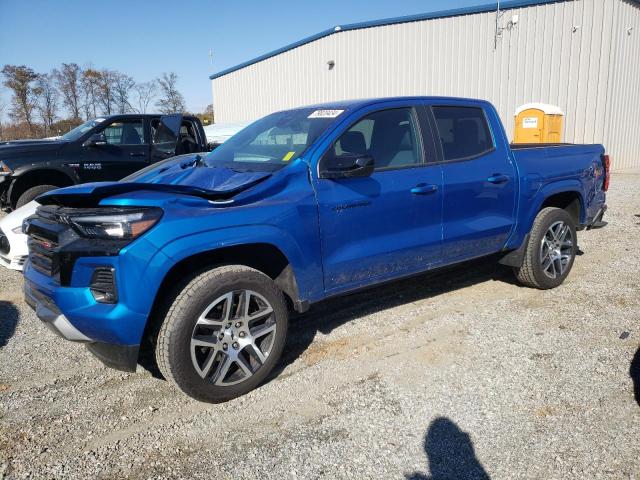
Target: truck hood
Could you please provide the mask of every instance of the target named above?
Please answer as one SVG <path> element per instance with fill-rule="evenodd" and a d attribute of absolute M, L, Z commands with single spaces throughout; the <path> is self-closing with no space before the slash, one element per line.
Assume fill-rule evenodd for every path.
<path fill-rule="evenodd" d="M 66 142 L 51 140 L 21 140 L 17 141 L 13 141 L 0 143 L 0 160 L 5 161 L 10 168 L 14 168 L 14 164 L 19 162 L 22 157 L 26 158 L 32 154 L 41 154 L 48 151 L 54 153 L 63 146 Z M 14 159 L 18 162 L 13 161 Z"/>
<path fill-rule="evenodd" d="M 112 196 L 141 191 L 164 192 L 171 195 L 177 194 L 194 196 L 210 200 L 227 200 L 241 192 L 267 179 L 271 174 L 267 172 L 239 172 L 226 168 L 221 168 L 190 166 L 180 167 L 186 162 L 182 161 L 164 168 L 160 168 L 131 181 L 90 183 L 56 190 L 46 193 L 37 199 L 40 204 L 54 204 L 71 207 L 93 207 L 98 206 L 101 200 Z"/>
<path fill-rule="evenodd" d="M 35 139 L 24 139 L 12 140 L 4 141 L 0 142 L 0 146 L 4 146 L 8 145 L 12 146 L 19 145 L 38 144 L 47 143 L 55 143 L 58 141 L 57 137 L 49 137 L 51 138 Z"/>

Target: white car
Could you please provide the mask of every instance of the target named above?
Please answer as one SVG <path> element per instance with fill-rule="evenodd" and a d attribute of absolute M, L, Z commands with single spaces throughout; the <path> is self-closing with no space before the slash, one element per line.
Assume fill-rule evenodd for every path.
<path fill-rule="evenodd" d="M 22 233 L 22 223 L 24 219 L 34 214 L 39 204 L 35 201 L 32 201 L 12 212 L 0 220 L 0 265 L 4 266 L 11 269 L 22 271 L 24 264 L 28 257 L 27 236 Z"/>

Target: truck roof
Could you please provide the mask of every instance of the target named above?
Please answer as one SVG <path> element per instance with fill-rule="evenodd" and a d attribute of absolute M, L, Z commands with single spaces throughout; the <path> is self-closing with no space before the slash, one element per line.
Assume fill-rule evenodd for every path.
<path fill-rule="evenodd" d="M 170 114 L 154 113 L 146 113 L 142 114 L 130 113 L 126 114 L 118 114 L 104 115 L 100 115 L 95 118 L 114 118 L 116 117 L 125 119 L 128 118 L 157 118 L 166 115 Z M 181 114 L 185 118 L 195 118 L 193 115 L 185 114 Z"/>
<path fill-rule="evenodd" d="M 465 102 L 477 104 L 490 104 L 486 100 L 457 97 L 431 96 L 396 96 L 392 97 L 386 97 L 359 99 L 343 100 L 309 105 L 298 107 L 301 108 L 334 109 L 353 109 L 375 104 L 388 102 L 408 100 L 421 101 L 435 101 L 440 102 L 445 101 L 450 101 L 453 103 Z"/>

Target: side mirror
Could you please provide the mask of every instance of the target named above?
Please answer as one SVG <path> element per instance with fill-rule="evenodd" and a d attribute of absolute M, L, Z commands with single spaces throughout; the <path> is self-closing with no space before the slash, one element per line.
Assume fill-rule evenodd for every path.
<path fill-rule="evenodd" d="M 349 178 L 356 177 L 366 177 L 372 175 L 375 163 L 374 159 L 371 155 L 361 154 L 346 153 L 339 156 L 327 157 L 323 163 L 323 169 L 320 173 L 320 178 L 327 179 Z"/>
<path fill-rule="evenodd" d="M 85 147 L 98 146 L 102 146 L 107 145 L 107 142 L 106 137 L 104 133 L 96 133 L 92 135 L 83 143 L 84 148 Z"/>

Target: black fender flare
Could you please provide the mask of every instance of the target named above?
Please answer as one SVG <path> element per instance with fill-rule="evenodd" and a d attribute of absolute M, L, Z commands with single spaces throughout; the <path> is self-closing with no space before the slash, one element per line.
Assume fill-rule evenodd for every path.
<path fill-rule="evenodd" d="M 42 174 L 48 172 L 56 172 L 57 175 L 62 175 L 68 179 L 70 184 L 73 185 L 80 183 L 80 180 L 76 172 L 67 168 L 54 167 L 46 165 L 36 164 L 25 168 L 21 168 L 15 171 L 11 177 L 9 187 L 8 185 L 6 198 L 8 204 L 12 205 L 17 199 L 14 198 L 15 194 L 16 185 L 20 185 L 24 178 L 34 174 Z"/>

